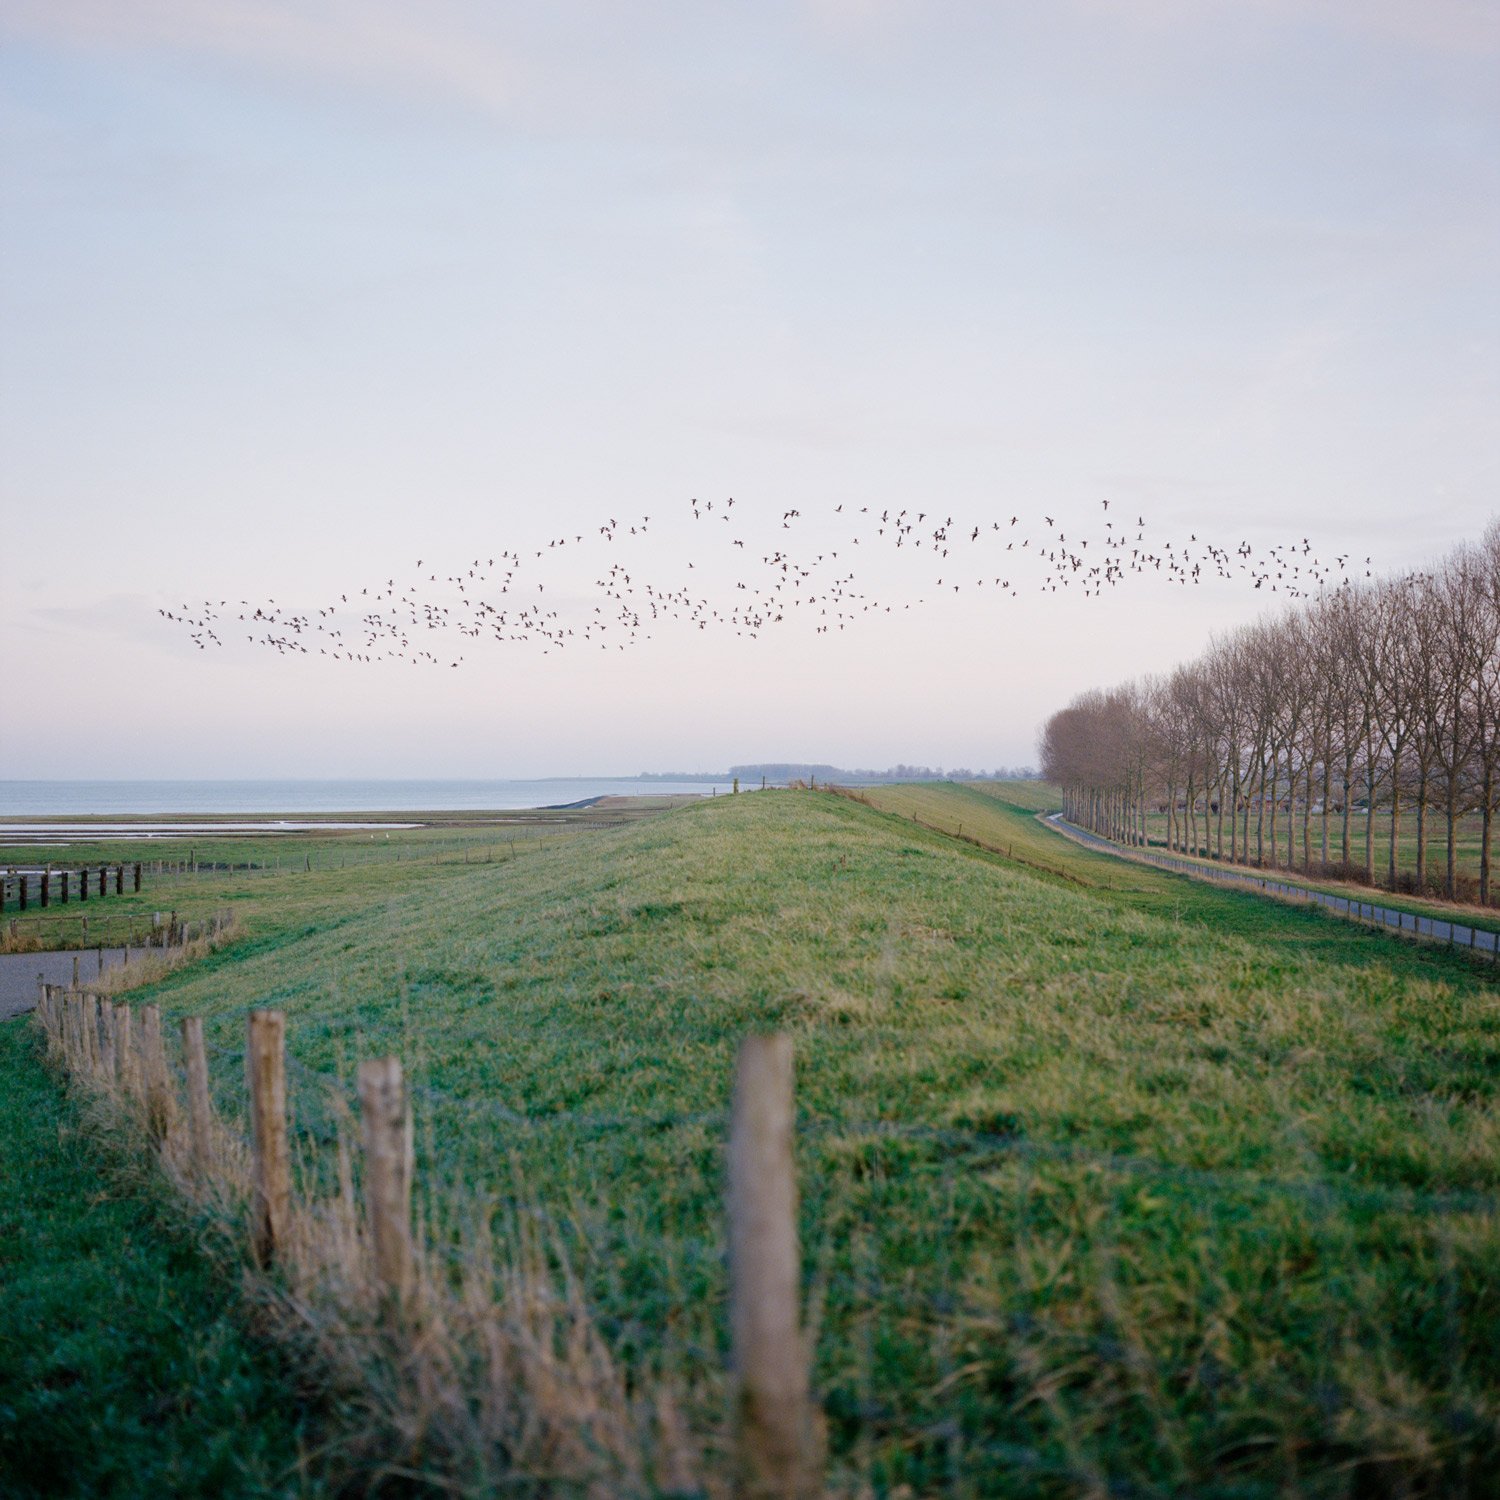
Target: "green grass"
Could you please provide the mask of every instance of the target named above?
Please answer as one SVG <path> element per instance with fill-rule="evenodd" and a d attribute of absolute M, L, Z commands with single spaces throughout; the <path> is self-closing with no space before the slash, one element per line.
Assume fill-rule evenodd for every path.
<path fill-rule="evenodd" d="M 747 1030 L 785 1028 L 797 1043 L 804 1246 L 821 1311 L 816 1370 L 837 1473 L 927 1493 L 1241 1495 L 1486 1494 L 1500 1461 L 1500 1223 L 1500 1003 L 1489 977 L 1460 955 L 1418 948 L 1333 918 L 1136 866 L 1071 845 L 1042 827 L 1012 788 L 872 788 L 869 805 L 811 792 L 728 797 L 488 866 L 418 863 L 243 882 L 244 941 L 157 986 L 164 1007 L 207 1017 L 220 1108 L 238 1110 L 243 1013 L 258 1004 L 287 1010 L 295 1092 L 314 1155 L 329 1138 L 322 1080 L 379 1051 L 401 1052 L 419 1081 L 418 1162 L 430 1191 L 509 1200 L 519 1177 L 551 1217 L 617 1350 L 636 1369 L 715 1367 L 723 1352 L 722 1127 L 736 1042 Z M 911 813 L 1000 850 L 992 853 L 913 824 Z"/>
<path fill-rule="evenodd" d="M 34 886 L 28 911 L 20 913 L 13 895 L 0 919 L 0 952 L 18 936 L 22 947 L 63 948 L 143 940 L 155 911 L 176 911 L 184 921 L 210 916 L 229 902 L 243 910 L 316 908 L 323 902 L 315 887 L 331 883 L 345 893 L 365 878 L 374 888 L 394 881 L 402 889 L 447 865 L 499 864 L 526 857 L 551 843 L 634 822 L 653 809 L 646 798 L 627 808 L 499 815 L 499 821 L 480 821 L 475 815 L 443 814 L 442 824 L 390 831 L 272 835 L 168 837 L 150 842 L 106 841 L 48 847 L 0 846 L 0 868 L 38 865 L 48 860 L 70 867 L 144 863 L 142 890 L 136 894 L 128 870 L 125 895 L 116 895 L 112 877 L 105 895 L 39 907 Z M 156 871 L 155 864 L 184 867 Z"/>
<path fill-rule="evenodd" d="M 31 1028 L 13 1021 L 0 1026 L 0 1415 L 0 1492 L 7 1496 L 255 1496 L 311 1493 L 296 1477 L 307 1425 L 287 1372 L 246 1336 L 232 1283 L 203 1259 L 157 1190 L 120 1186 L 107 1159 L 43 1067 Z"/>

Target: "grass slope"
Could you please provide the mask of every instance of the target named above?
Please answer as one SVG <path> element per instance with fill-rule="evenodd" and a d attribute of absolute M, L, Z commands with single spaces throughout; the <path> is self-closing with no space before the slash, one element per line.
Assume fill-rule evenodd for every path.
<path fill-rule="evenodd" d="M 262 1003 L 287 1010 L 295 1090 L 314 1154 L 331 1138 L 322 1076 L 378 1051 L 400 1051 L 418 1072 L 422 1178 L 504 1202 L 523 1185 L 549 1212 L 616 1346 L 640 1367 L 715 1368 L 724 1345 L 720 1143 L 734 1050 L 745 1030 L 784 1027 L 797 1039 L 805 1250 L 822 1309 L 817 1371 L 837 1467 L 877 1485 L 1042 1495 L 1096 1492 L 1212 1495 L 1482 1493 L 1500 1462 L 1500 1226 L 1500 1006 L 1488 978 L 1467 964 L 1320 916 L 1133 866 L 1064 843 L 998 790 L 922 787 L 874 792 L 886 811 L 810 792 L 729 797 L 492 865 L 399 865 L 259 884 L 242 944 L 158 987 L 165 1007 L 208 1017 L 220 1107 L 238 1109 L 243 1012 Z M 1026 866 L 912 824 L 911 811 L 1026 858 Z"/>
<path fill-rule="evenodd" d="M 31 1029 L 16 1021 L 0 1026 L 0 1390 L 0 1492 L 7 1496 L 258 1496 L 308 1493 L 296 1476 L 304 1423 L 284 1372 L 249 1341 L 237 1320 L 234 1289 L 201 1259 L 155 1194 L 111 1188 L 102 1157 L 42 1066 Z"/>

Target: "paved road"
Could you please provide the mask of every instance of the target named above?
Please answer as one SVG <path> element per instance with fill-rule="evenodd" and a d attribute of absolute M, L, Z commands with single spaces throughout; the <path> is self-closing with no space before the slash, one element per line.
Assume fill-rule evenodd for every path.
<path fill-rule="evenodd" d="M 101 968 L 98 948 L 78 952 L 68 951 L 0 955 L 0 1022 L 31 1010 L 38 1001 L 38 974 L 50 983 L 67 985 L 72 982 L 74 957 L 78 958 L 80 981 L 86 983 L 99 975 Z M 124 962 L 125 949 L 121 948 L 104 948 L 102 968 L 116 968 Z M 138 948 L 134 950 L 138 957 L 142 951 Z"/>

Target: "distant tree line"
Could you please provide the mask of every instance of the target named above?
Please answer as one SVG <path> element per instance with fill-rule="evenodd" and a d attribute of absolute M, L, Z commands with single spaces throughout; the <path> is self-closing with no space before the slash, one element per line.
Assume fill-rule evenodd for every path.
<path fill-rule="evenodd" d="M 1460 818 L 1476 812 L 1482 820 L 1478 897 L 1492 900 L 1492 828 L 1500 795 L 1500 524 L 1496 520 L 1479 543 L 1458 546 L 1435 570 L 1342 587 L 1290 613 L 1216 638 L 1201 657 L 1169 674 L 1084 693 L 1049 719 L 1040 737 L 1043 773 L 1064 791 L 1068 815 L 1085 827 L 1128 843 L 1145 843 L 1148 811 L 1165 817 L 1167 846 L 1195 855 L 1375 879 L 1376 809 L 1389 821 L 1389 852 L 1379 878 L 1392 889 L 1440 889 L 1452 899 L 1461 894 L 1456 855 Z M 1446 836 L 1442 875 L 1429 870 L 1430 837 L 1436 820 Z M 1401 854 L 1408 818 L 1416 831 L 1409 862 Z"/>
<path fill-rule="evenodd" d="M 752 765 L 730 766 L 729 774 L 747 781 L 764 777 L 769 781 L 858 781 L 862 782 L 944 780 L 956 781 L 1034 779 L 1038 773 L 1030 766 L 1013 768 L 999 767 L 992 771 L 974 770 L 964 767 L 944 768 L 901 764 L 883 770 L 841 768 L 831 765 L 799 763 L 763 763 Z"/>
<path fill-rule="evenodd" d="M 863 782 L 941 780 L 960 781 L 1037 779 L 1040 773 L 1032 766 L 996 767 L 992 772 L 959 767 L 948 769 L 901 764 L 882 770 L 841 768 L 830 764 L 810 763 L 758 763 L 730 766 L 726 772 L 642 772 L 637 780 L 708 781 L 725 782 L 737 778 L 747 783 L 758 782 L 763 778 L 769 783 L 858 781 Z"/>

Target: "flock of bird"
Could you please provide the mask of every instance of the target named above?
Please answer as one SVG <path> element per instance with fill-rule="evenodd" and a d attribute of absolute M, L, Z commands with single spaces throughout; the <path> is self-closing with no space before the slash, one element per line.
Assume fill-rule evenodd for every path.
<path fill-rule="evenodd" d="M 552 537 L 544 545 L 471 559 L 450 573 L 421 560 L 400 583 L 394 575 L 304 611 L 270 600 L 211 601 L 158 611 L 202 649 L 224 644 L 234 622 L 250 642 L 285 655 L 319 655 L 350 663 L 393 661 L 458 668 L 470 641 L 539 646 L 544 652 L 583 647 L 625 651 L 670 621 L 701 631 L 725 629 L 752 638 L 790 621 L 807 618 L 816 634 L 845 630 L 867 615 L 901 613 L 973 588 L 1016 598 L 1024 590 L 1096 597 L 1140 575 L 1187 587 L 1218 577 L 1295 599 L 1351 580 L 1349 555 L 1320 560 L 1308 540 L 1256 550 L 1247 542 L 1223 548 L 1190 531 L 1187 542 L 1148 541 L 1145 515 L 1130 519 L 1105 499 L 1090 535 L 1050 514 L 1037 526 L 1014 514 L 976 524 L 927 510 L 838 504 L 811 518 L 798 509 L 756 514 L 732 500 L 693 500 L 674 518 L 611 519 L 591 530 Z M 920 593 L 904 595 L 893 578 L 874 594 L 864 592 L 856 568 L 881 552 L 910 554 L 910 567 L 932 579 Z M 562 560 L 600 553 L 582 590 L 558 585 Z M 673 522 L 697 532 L 697 546 L 660 548 L 646 539 Z M 662 558 L 687 557 L 683 579 L 654 577 L 653 550 Z"/>

